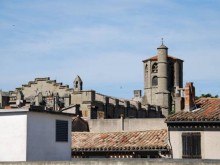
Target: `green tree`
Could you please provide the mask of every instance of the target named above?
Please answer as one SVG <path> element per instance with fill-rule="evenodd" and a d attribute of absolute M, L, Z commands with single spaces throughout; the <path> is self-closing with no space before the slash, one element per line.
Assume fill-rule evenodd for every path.
<path fill-rule="evenodd" d="M 218 98 L 220 96 L 217 95 L 213 96 L 212 94 L 208 93 L 206 94 L 201 94 L 200 96 L 196 96 L 196 99 L 203 98 Z"/>

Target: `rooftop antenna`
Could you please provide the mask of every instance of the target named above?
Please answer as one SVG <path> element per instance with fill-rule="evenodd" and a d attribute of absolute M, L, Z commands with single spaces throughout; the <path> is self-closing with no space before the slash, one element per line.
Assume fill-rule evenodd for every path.
<path fill-rule="evenodd" d="M 162 37 L 161 40 L 163 46 L 164 41 Z"/>

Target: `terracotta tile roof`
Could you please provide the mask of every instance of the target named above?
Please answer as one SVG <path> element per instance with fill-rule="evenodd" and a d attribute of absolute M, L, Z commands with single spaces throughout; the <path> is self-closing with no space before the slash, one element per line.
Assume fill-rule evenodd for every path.
<path fill-rule="evenodd" d="M 158 56 L 155 56 L 151 57 L 145 60 L 142 61 L 145 62 L 149 60 L 153 60 L 154 61 L 158 59 Z M 172 56 L 168 56 L 168 59 L 179 60 L 184 61 L 182 60 Z"/>
<path fill-rule="evenodd" d="M 201 98 L 197 100 L 196 99 L 196 103 L 198 110 L 195 110 L 191 112 L 185 112 L 187 111 L 179 112 L 169 116 L 166 121 L 168 122 L 171 121 L 219 121 L 220 119 L 220 98 Z"/>
<path fill-rule="evenodd" d="M 89 133 L 83 132 L 85 133 L 73 132 L 72 135 L 72 150 L 75 151 L 102 151 L 127 150 L 150 150 L 163 149 L 168 150 L 169 148 L 167 138 L 168 140 L 167 130 L 163 129 L 165 130 L 150 130 L 146 131 L 124 132 L 119 132 L 97 133 Z"/>

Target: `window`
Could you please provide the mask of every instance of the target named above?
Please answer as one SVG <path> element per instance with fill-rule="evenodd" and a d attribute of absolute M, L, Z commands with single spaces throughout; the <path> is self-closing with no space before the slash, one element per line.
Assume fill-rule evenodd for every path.
<path fill-rule="evenodd" d="M 157 73 L 158 71 L 158 67 L 157 63 L 154 63 L 152 67 L 152 71 L 153 73 Z"/>
<path fill-rule="evenodd" d="M 68 121 L 58 120 L 56 120 L 56 142 L 68 142 Z"/>
<path fill-rule="evenodd" d="M 83 83 L 81 81 L 80 84 L 80 90 L 82 90 Z"/>
<path fill-rule="evenodd" d="M 145 83 L 145 87 L 149 86 L 148 85 L 148 65 L 146 63 L 145 68 L 145 75 L 144 79 Z"/>
<path fill-rule="evenodd" d="M 201 158 L 201 136 L 199 132 L 195 133 L 183 133 L 182 136 L 182 158 L 190 158 L 192 159 Z"/>
<path fill-rule="evenodd" d="M 148 65 L 146 63 L 145 70 L 145 75 L 148 71 Z"/>
<path fill-rule="evenodd" d="M 157 86 L 158 84 L 158 80 L 157 76 L 154 76 L 152 79 L 152 86 Z"/>
<path fill-rule="evenodd" d="M 78 88 L 78 81 L 76 81 L 75 86 L 75 88 Z"/>

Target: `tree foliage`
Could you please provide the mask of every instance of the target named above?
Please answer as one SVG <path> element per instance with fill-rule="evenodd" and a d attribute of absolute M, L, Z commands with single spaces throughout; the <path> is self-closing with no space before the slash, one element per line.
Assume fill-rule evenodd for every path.
<path fill-rule="evenodd" d="M 208 93 L 206 94 L 201 94 L 200 96 L 196 96 L 197 99 L 202 98 L 218 98 L 220 96 L 217 95 L 213 96 L 212 94 Z"/>

